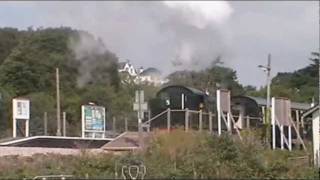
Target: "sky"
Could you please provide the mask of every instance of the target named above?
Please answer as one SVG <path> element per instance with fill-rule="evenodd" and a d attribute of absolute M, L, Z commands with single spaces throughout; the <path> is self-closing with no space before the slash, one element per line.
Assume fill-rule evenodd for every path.
<path fill-rule="evenodd" d="M 155 67 L 161 70 L 164 75 L 177 70 L 200 70 L 208 67 L 214 59 L 220 56 L 225 66 L 230 67 L 237 71 L 239 82 L 245 85 L 262 86 L 266 83 L 266 74 L 256 66 L 266 64 L 268 53 L 271 53 L 272 65 L 272 77 L 278 72 L 290 72 L 306 66 L 310 63 L 308 59 L 312 51 L 318 51 L 319 45 L 319 9 L 317 1 L 207 1 L 200 2 L 186 1 L 139 1 L 135 2 L 129 1 L 98 1 L 94 2 L 82 1 L 49 1 L 43 2 L 21 1 L 11 2 L 3 0 L 0 4 L 0 27 L 15 27 L 23 30 L 31 26 L 36 27 L 55 27 L 66 26 L 87 31 L 102 39 L 108 49 L 116 53 L 121 61 L 128 59 L 137 67 Z"/>

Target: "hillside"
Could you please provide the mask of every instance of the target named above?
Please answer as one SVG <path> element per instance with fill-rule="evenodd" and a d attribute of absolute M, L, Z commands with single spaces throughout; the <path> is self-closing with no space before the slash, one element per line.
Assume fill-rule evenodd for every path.
<path fill-rule="evenodd" d="M 1 132 L 8 129 L 11 121 L 10 115 L 11 103 L 11 97 L 25 97 L 30 98 L 32 103 L 31 110 L 31 117 L 33 122 L 31 125 L 31 134 L 37 134 L 42 127 L 42 118 L 44 112 L 48 112 L 49 120 L 50 133 L 54 133 L 55 105 L 55 72 L 58 67 L 60 71 L 60 81 L 62 101 L 62 110 L 67 112 L 69 127 L 78 127 L 79 123 L 80 105 L 89 101 L 96 101 L 96 103 L 109 107 L 114 106 L 112 103 L 116 95 L 115 91 L 119 89 L 119 78 L 117 68 L 118 59 L 115 54 L 107 50 L 101 40 L 97 39 L 87 32 L 75 30 L 65 27 L 53 28 L 19 31 L 17 29 L 7 28 L 0 29 L 0 74 L 1 110 L 0 128 Z"/>

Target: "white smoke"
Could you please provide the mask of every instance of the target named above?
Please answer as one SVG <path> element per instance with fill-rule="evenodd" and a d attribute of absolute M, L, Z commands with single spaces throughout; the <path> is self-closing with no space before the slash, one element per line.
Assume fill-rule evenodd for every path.
<path fill-rule="evenodd" d="M 165 1 L 164 3 L 169 7 L 179 11 L 186 21 L 187 22 L 196 27 L 202 29 L 213 23 L 215 24 L 224 22 L 231 14 L 233 10 L 232 9 L 228 3 L 223 1 Z"/>
<path fill-rule="evenodd" d="M 41 12 L 42 16 L 35 16 L 33 21 L 38 23 L 29 25 L 48 27 L 51 26 L 68 26 L 87 31 L 102 39 L 107 49 L 115 53 L 122 59 L 129 59 L 136 66 L 155 67 L 166 73 L 182 69 L 200 69 L 208 66 L 213 59 L 228 52 L 228 42 L 223 27 L 224 23 L 228 20 L 233 11 L 228 2 L 222 1 L 153 1 L 149 2 L 145 1 L 139 2 L 123 1 L 87 2 L 33 2 L 35 8 Z M 76 53 L 79 57 L 87 50 L 88 46 L 86 44 L 75 46 Z"/>

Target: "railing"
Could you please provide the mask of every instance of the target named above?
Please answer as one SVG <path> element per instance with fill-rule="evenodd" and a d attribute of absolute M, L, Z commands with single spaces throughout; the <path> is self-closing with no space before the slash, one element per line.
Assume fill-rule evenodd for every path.
<path fill-rule="evenodd" d="M 153 122 L 162 116 L 166 114 L 167 114 L 166 119 L 163 119 L 164 123 L 166 120 L 167 131 L 169 132 L 171 130 L 172 122 L 172 113 L 177 112 L 183 112 L 184 114 L 184 127 L 185 131 L 188 131 L 193 121 L 192 114 L 196 114 L 198 115 L 196 128 L 197 127 L 200 132 L 204 129 L 204 121 L 205 122 L 209 124 L 205 124 L 206 127 L 211 134 L 213 132 L 214 122 L 213 117 L 217 116 L 211 112 L 205 112 L 201 110 L 200 111 L 185 109 L 172 109 L 168 108 L 162 112 L 142 123 L 142 129 L 146 128 L 149 133 L 151 126 Z M 241 140 L 242 140 L 241 133 L 240 135 L 240 130 L 244 128 L 242 124 L 241 127 L 236 126 L 236 122 L 235 118 L 238 118 L 246 121 L 246 128 L 250 129 L 250 122 L 253 120 L 258 121 L 262 121 L 262 117 L 257 117 L 243 116 L 243 119 L 241 119 L 241 116 L 235 116 L 231 114 L 231 112 L 226 114 L 222 113 L 221 114 L 221 121 L 223 121 L 225 125 L 225 126 L 219 126 L 219 118 L 216 122 L 218 126 L 218 135 L 219 133 L 219 129 L 220 127 L 220 131 L 225 130 L 231 133 L 234 128 L 236 132 L 240 139 Z M 193 126 L 194 128 L 194 124 L 193 122 Z"/>

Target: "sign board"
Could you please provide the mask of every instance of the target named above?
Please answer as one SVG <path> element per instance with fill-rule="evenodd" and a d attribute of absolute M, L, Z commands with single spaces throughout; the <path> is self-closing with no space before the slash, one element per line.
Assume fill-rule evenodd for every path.
<path fill-rule="evenodd" d="M 230 112 L 231 110 L 230 111 L 231 103 L 231 98 L 230 91 L 228 90 L 227 90 L 222 89 L 218 90 L 218 106 L 220 106 L 222 112 Z"/>
<path fill-rule="evenodd" d="M 142 119 L 144 118 L 143 115 L 144 112 L 148 111 L 148 106 L 147 102 L 144 102 L 144 92 L 143 90 L 139 90 L 135 92 L 135 103 L 133 105 L 133 110 L 136 111 L 137 111 L 138 115 L 138 119 Z"/>
<path fill-rule="evenodd" d="M 16 119 L 30 119 L 30 101 L 27 99 L 13 99 L 13 115 L 15 118 Z"/>
<path fill-rule="evenodd" d="M 83 137 L 85 136 L 86 132 L 95 133 L 100 133 L 100 134 L 105 132 L 105 108 L 101 106 L 89 105 L 83 105 L 82 108 L 82 131 Z"/>
<path fill-rule="evenodd" d="M 29 128 L 30 110 L 30 100 L 26 99 L 19 98 L 15 98 L 12 100 L 13 122 L 13 136 L 14 138 L 17 137 L 17 127 L 19 123 L 17 122 L 23 121 L 24 125 L 24 136 L 27 137 L 29 136 Z"/>
<path fill-rule="evenodd" d="M 275 98 L 274 101 L 274 108 L 273 106 L 274 114 L 275 118 L 276 118 L 280 125 L 289 126 L 291 126 L 290 122 L 291 112 L 291 103 L 289 99 L 281 98 Z"/>

